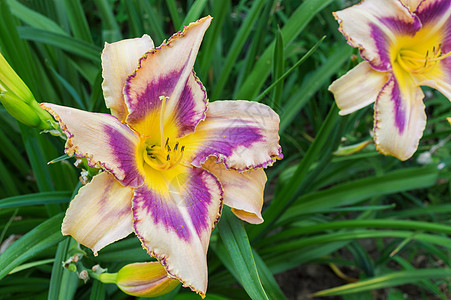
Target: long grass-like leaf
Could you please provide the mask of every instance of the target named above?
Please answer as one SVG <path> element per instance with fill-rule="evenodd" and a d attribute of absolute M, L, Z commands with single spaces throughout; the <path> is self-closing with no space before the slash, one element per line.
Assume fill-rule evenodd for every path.
<path fill-rule="evenodd" d="M 62 213 L 49 219 L 26 234 L 6 249 L 6 251 L 0 255 L 0 279 L 4 277 L 12 270 L 19 265 L 40 252 L 41 251 L 56 244 L 63 238 L 61 234 L 60 229 L 62 218 Z"/>

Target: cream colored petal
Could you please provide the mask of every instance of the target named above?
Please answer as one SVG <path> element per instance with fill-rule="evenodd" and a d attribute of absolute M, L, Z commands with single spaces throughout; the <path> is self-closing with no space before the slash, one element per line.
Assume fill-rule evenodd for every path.
<path fill-rule="evenodd" d="M 141 174 L 140 167 L 142 164 L 142 157 L 138 155 L 140 144 L 140 137 L 125 124 L 121 123 L 118 119 L 108 114 L 98 113 L 93 113 L 68 107 L 47 103 L 42 103 L 41 107 L 51 113 L 58 122 L 61 128 L 67 137 L 65 148 L 65 152 L 70 156 L 83 157 L 87 158 L 88 162 L 91 167 L 102 168 L 113 174 L 123 185 L 136 187 L 142 185 L 144 181 L 144 174 Z"/>
<path fill-rule="evenodd" d="M 124 121 L 128 114 L 128 111 L 124 101 L 122 93 L 127 77 L 134 72 L 138 65 L 140 58 L 148 51 L 155 47 L 149 35 L 143 35 L 141 38 L 127 39 L 112 43 L 105 43 L 105 46 L 101 56 L 102 64 L 102 75 L 104 79 L 102 85 L 106 106 L 111 109 L 111 114 L 117 117 L 120 121 Z"/>
<path fill-rule="evenodd" d="M 240 172 L 235 170 L 227 169 L 223 163 L 215 163 L 214 158 L 210 158 L 203 166 L 203 168 L 209 171 L 218 178 L 223 188 L 224 194 L 224 204 L 232 208 L 232 212 L 238 217 L 243 220 L 253 224 L 259 224 L 263 222 L 261 212 L 263 204 L 263 196 L 265 185 L 267 178 L 263 169 L 256 169 L 244 172 Z"/>
<path fill-rule="evenodd" d="M 363 61 L 347 73 L 332 83 L 329 87 L 329 89 L 334 95 L 337 105 L 340 109 L 340 115 L 346 115 L 366 106 L 376 101 L 376 99 L 379 93 L 388 80 L 390 73 L 375 71 L 367 61 Z"/>
<path fill-rule="evenodd" d="M 401 160 L 406 160 L 412 156 L 416 151 L 421 137 L 426 124 L 425 106 L 422 100 L 424 95 L 421 89 L 413 84 L 410 80 L 406 83 L 399 83 L 393 75 L 376 100 L 375 111 L 374 138 L 376 146 L 381 153 L 394 156 Z"/>
<path fill-rule="evenodd" d="M 132 202 L 133 192 L 133 188 L 124 187 L 111 175 L 105 172 L 95 176 L 90 183 L 80 189 L 78 193 L 71 202 L 62 225 L 62 231 L 63 235 L 70 235 L 81 244 L 92 249 L 95 255 L 101 249 L 107 245 L 125 237 L 133 232 Z"/>
<path fill-rule="evenodd" d="M 208 16 L 186 26 L 184 30 L 173 35 L 169 40 L 147 54 L 140 60 L 139 67 L 127 80 L 124 90 L 124 95 L 127 106 L 130 113 L 127 117 L 127 123 L 138 132 L 146 136 L 155 135 L 156 132 L 160 132 L 160 117 L 162 127 L 166 128 L 172 124 L 177 124 L 177 136 L 183 136 L 194 131 L 197 125 L 205 116 L 207 98 L 205 90 L 202 84 L 193 72 L 193 66 L 205 32 L 211 23 L 212 17 Z"/>
<path fill-rule="evenodd" d="M 358 4 L 334 13 L 335 17 L 340 24 L 340 30 L 346 38 L 349 44 L 359 49 L 362 57 L 369 61 L 374 68 L 381 71 L 386 71 L 391 70 L 390 46 L 398 40 L 400 36 L 413 35 L 421 28 L 421 23 L 412 12 L 398 0 L 366 0 Z"/>
<path fill-rule="evenodd" d="M 271 166 L 278 159 L 283 159 L 279 142 L 279 116 L 269 107 L 260 103 L 241 100 L 233 101 L 216 101 L 209 104 L 205 121 L 199 123 L 194 133 L 179 140 L 181 145 L 186 145 L 184 156 L 193 166 L 202 167 L 203 163 L 210 157 L 215 157 L 217 162 L 223 162 L 227 168 L 241 171 Z"/>
<path fill-rule="evenodd" d="M 415 11 L 418 7 L 418 5 L 424 0 L 401 0 L 403 4 L 407 6 L 411 12 L 415 12 Z"/>
<path fill-rule="evenodd" d="M 222 188 L 217 178 L 204 169 L 182 166 L 178 174 L 173 170 L 152 173 L 148 175 L 154 180 L 149 180 L 142 187 L 135 189 L 132 205 L 135 232 L 149 254 L 157 258 L 171 276 L 180 280 L 184 286 L 190 288 L 204 297 L 206 292 L 208 276 L 207 265 L 207 250 L 212 229 L 220 217 L 222 206 Z"/>

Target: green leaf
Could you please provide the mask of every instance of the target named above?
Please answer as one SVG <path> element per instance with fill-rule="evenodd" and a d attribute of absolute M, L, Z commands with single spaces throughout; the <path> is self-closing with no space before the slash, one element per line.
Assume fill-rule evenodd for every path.
<path fill-rule="evenodd" d="M 280 79 L 284 73 L 285 65 L 284 44 L 283 37 L 279 28 L 277 33 L 276 40 L 274 47 L 273 62 L 273 72 L 272 70 L 273 81 Z M 272 97 L 273 101 L 272 102 L 272 107 L 276 112 L 280 109 L 282 95 L 283 91 L 283 79 L 274 89 Z"/>
<path fill-rule="evenodd" d="M 305 80 L 301 86 L 290 98 L 284 106 L 283 112 L 279 129 L 280 133 L 284 132 L 290 123 L 292 123 L 295 118 L 299 116 L 299 112 L 306 103 L 314 99 L 313 96 L 317 93 L 320 88 L 329 83 L 330 77 L 335 74 L 345 61 L 349 59 L 352 53 L 352 48 L 345 44 L 334 51 L 323 65 L 317 69 Z"/>
<path fill-rule="evenodd" d="M 25 206 L 30 205 L 40 205 L 52 203 L 68 203 L 70 200 L 71 192 L 67 191 L 57 191 L 53 192 L 46 192 L 23 195 L 5 198 L 0 200 L 0 208 L 17 207 Z"/>
<path fill-rule="evenodd" d="M 13 269 L 40 252 L 54 245 L 63 239 L 60 231 L 63 214 L 59 214 L 44 222 L 31 231 L 26 234 L 15 242 L 0 255 L 0 279 L 6 276 Z"/>
<path fill-rule="evenodd" d="M 302 32 L 305 27 L 317 14 L 320 11 L 332 2 L 334 0 L 325 0 L 321 1 L 317 0 L 305 0 L 291 16 L 281 31 L 285 44 L 288 45 Z M 239 90 L 234 97 L 236 99 L 252 99 L 256 97 L 270 72 L 271 56 L 275 44 L 274 40 L 266 49 L 257 62 L 253 69 L 252 73 L 247 78 Z"/>
<path fill-rule="evenodd" d="M 430 187 L 434 185 L 438 177 L 438 170 L 436 165 L 420 168 L 410 168 L 394 171 L 385 175 L 370 177 L 341 184 L 326 190 L 308 194 L 297 199 L 295 204 L 282 217 L 281 222 L 287 219 L 294 219 L 298 218 L 302 215 L 308 214 L 323 210 L 327 208 L 332 208 L 345 205 L 352 205 L 361 201 L 372 197 L 390 194 L 398 192 Z"/>
<path fill-rule="evenodd" d="M 207 3 L 207 0 L 196 0 L 189 10 L 184 19 L 182 25 L 186 25 L 185 26 L 192 22 L 198 20 L 202 13 Z"/>
<path fill-rule="evenodd" d="M 254 25 L 257 20 L 262 9 L 265 3 L 265 0 L 258 0 L 253 2 L 252 6 L 242 25 L 241 25 L 231 46 L 224 63 L 224 67 L 218 80 L 212 91 L 213 91 L 211 98 L 216 99 L 220 96 L 223 89 L 226 84 L 227 80 L 230 78 L 230 74 L 243 47 Z M 246 99 L 245 97 L 240 99 Z"/>
<path fill-rule="evenodd" d="M 329 289 L 314 293 L 313 296 L 319 297 L 320 296 L 325 296 L 342 295 L 374 290 L 384 288 L 402 285 L 403 284 L 415 283 L 422 280 L 427 279 L 451 278 L 451 270 L 447 269 L 417 269 L 419 270 L 414 270 L 395 272 L 372 278 L 334 288 Z"/>
<path fill-rule="evenodd" d="M 253 258 L 252 248 L 249 243 L 245 229 L 241 221 L 237 219 L 228 207 L 224 206 L 222 216 L 218 226 L 219 232 L 223 245 L 227 251 L 223 252 L 219 257 L 232 269 L 233 275 L 237 277 L 244 288 L 250 297 L 255 300 L 264 299 L 268 299 L 261 283 L 255 262 Z"/>
<path fill-rule="evenodd" d="M 18 27 L 18 31 L 21 38 L 27 40 L 38 42 L 54 46 L 63 50 L 69 53 L 74 54 L 81 57 L 86 58 L 96 63 L 100 63 L 100 57 L 101 49 L 93 45 L 73 38 L 65 35 L 59 34 L 52 32 L 30 27 Z"/>

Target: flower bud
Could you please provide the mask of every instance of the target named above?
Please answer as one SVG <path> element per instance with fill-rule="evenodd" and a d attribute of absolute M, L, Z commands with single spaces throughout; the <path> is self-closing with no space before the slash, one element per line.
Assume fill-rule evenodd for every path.
<path fill-rule="evenodd" d="M 146 262 L 144 263 L 135 263 L 127 265 L 120 269 L 118 273 L 103 273 L 99 275 L 99 280 L 104 283 L 114 283 L 125 293 L 133 296 L 144 297 L 155 297 L 163 295 L 173 290 L 179 283 L 179 281 L 175 279 L 169 278 L 167 273 L 162 265 L 157 262 Z"/>
<path fill-rule="evenodd" d="M 40 129 L 48 130 L 53 128 L 51 123 L 53 119 L 48 112 L 41 108 L 31 92 L 27 86 L 11 67 L 2 55 L 0 53 L 0 101 L 7 111 L 15 118 L 19 121 L 29 126 L 36 127 Z"/>
<path fill-rule="evenodd" d="M 33 95 L 27 86 L 12 68 L 8 63 L 4 57 L 0 53 L 0 85 L 3 90 L 13 93 L 18 98 L 26 103 L 31 104 L 35 99 Z"/>

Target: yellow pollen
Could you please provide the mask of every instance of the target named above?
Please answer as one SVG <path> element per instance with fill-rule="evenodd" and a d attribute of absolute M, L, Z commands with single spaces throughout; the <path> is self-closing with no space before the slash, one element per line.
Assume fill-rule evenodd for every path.
<path fill-rule="evenodd" d="M 401 49 L 397 54 L 396 60 L 403 69 L 408 72 L 414 74 L 422 74 L 430 72 L 434 69 L 438 62 L 446 58 L 451 55 L 451 51 L 445 54 L 442 53 L 442 48 L 441 44 L 437 47 L 433 46 L 432 51 L 426 51 L 425 56 L 415 51 L 410 50 L 406 49 Z"/>

